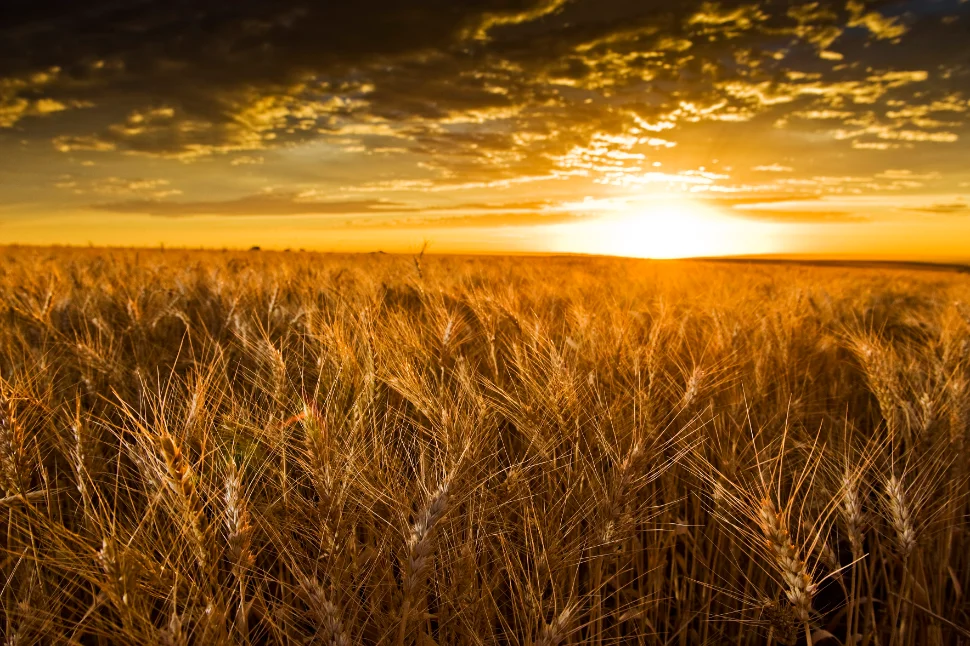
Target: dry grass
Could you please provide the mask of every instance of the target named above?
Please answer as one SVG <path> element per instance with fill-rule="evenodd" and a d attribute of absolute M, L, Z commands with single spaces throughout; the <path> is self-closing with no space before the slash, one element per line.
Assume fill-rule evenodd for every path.
<path fill-rule="evenodd" d="M 0 602 L 0 631 L 7 644 L 678 644 L 830 643 L 887 645 L 952 644 L 970 639 L 970 551 L 967 490 L 970 401 L 970 278 L 958 273 L 565 259 L 347 257 L 262 253 L 111 252 L 7 249 L 0 259 Z"/>

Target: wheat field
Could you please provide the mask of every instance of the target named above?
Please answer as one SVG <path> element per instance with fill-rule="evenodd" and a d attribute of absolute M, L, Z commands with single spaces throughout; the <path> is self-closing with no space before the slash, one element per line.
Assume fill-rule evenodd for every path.
<path fill-rule="evenodd" d="M 310 253 L 57 250 L 8 247 L 0 257 L 0 554 L 5 644 L 534 644 L 855 644 L 892 646 L 970 643 L 970 541 L 968 537 L 968 433 L 970 429 L 970 275 L 956 272 L 565 258 L 495 258 L 319 255 Z"/>

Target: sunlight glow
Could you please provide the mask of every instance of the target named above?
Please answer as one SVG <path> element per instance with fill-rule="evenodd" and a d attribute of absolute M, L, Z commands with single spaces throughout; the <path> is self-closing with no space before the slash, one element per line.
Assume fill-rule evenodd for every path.
<path fill-rule="evenodd" d="M 557 251 L 602 254 L 661 259 L 722 255 L 762 254 L 778 251 L 776 236 L 777 225 L 729 217 L 686 197 L 674 196 L 661 196 L 632 202 L 604 204 L 600 201 L 589 206 L 597 208 L 601 215 L 557 227 L 555 243 Z"/>

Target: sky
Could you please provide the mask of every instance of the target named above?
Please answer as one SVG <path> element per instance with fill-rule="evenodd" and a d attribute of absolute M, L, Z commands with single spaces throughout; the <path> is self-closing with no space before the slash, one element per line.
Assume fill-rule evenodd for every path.
<path fill-rule="evenodd" d="M 347 2 L 279 0 L 5 0 L 0 28 L 0 243 L 265 248 L 408 252 L 423 246 L 439 252 L 579 252 L 662 258 L 738 254 L 785 254 L 926 260 L 970 260 L 970 3 L 966 0 L 711 1 L 677 0 L 358 0 Z"/>

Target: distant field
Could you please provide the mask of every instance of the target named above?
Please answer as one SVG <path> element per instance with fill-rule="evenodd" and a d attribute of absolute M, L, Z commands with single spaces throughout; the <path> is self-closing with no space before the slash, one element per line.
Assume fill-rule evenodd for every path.
<path fill-rule="evenodd" d="M 0 249 L 0 632 L 8 644 L 697 644 L 957 644 L 970 640 L 970 507 L 970 275 L 957 271 L 694 261 L 658 262 L 595 258 L 336 256 L 300 253 L 58 250 Z"/>

